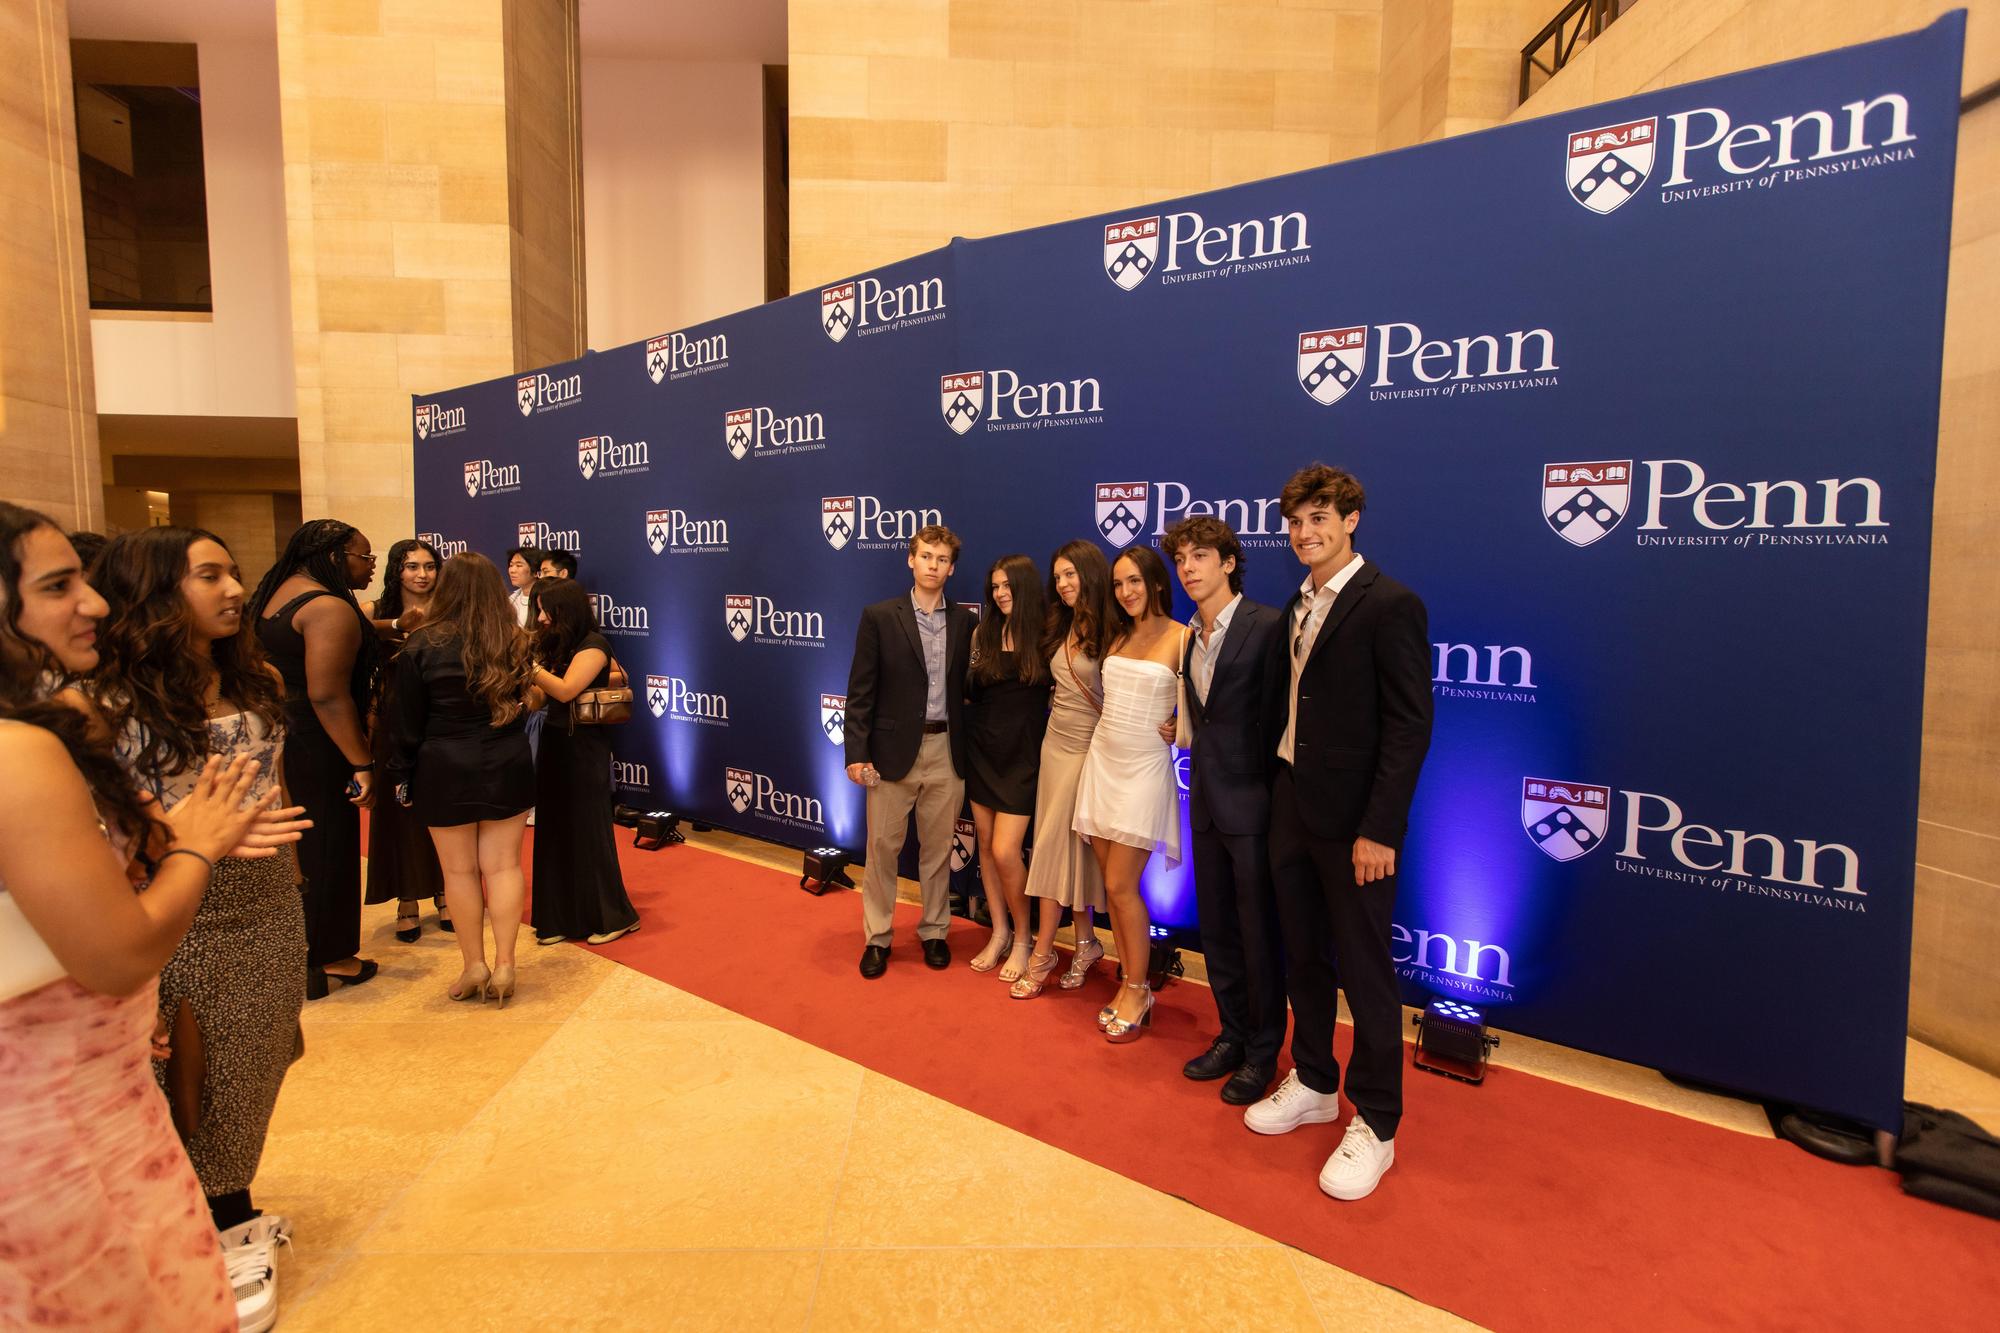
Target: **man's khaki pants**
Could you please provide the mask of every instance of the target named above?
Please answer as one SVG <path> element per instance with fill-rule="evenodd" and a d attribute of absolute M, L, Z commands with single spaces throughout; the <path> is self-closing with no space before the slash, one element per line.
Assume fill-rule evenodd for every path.
<path fill-rule="evenodd" d="M 863 917 L 865 944 L 889 947 L 897 892 L 897 868 L 912 808 L 916 813 L 922 905 L 919 939 L 944 939 L 949 928 L 950 852 L 956 819 L 963 803 L 964 781 L 954 770 L 948 732 L 925 735 L 916 763 L 900 781 L 882 780 L 867 793 L 868 844 L 863 885 Z"/>

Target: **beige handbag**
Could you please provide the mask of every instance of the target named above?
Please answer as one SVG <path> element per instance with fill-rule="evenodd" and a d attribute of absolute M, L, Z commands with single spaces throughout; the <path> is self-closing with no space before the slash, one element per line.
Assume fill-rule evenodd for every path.
<path fill-rule="evenodd" d="M 613 725 L 628 722 L 632 716 L 633 695 L 628 676 L 613 655 L 609 660 L 609 674 L 606 686 L 583 691 L 570 705 L 570 720 L 572 729 L 577 725 Z"/>

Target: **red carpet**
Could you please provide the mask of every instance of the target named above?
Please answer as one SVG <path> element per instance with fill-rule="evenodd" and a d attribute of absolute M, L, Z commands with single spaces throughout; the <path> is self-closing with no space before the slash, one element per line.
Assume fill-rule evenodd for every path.
<path fill-rule="evenodd" d="M 1207 989 L 1180 983 L 1162 993 L 1151 1034 L 1131 1046 L 1107 1046 L 1092 1021 L 1113 990 L 1108 962 L 1085 989 L 1014 1003 L 1000 982 L 964 967 L 985 931 L 955 921 L 952 969 L 937 974 L 924 967 L 914 939 L 915 908 L 901 908 L 889 972 L 872 983 L 857 976 L 860 902 L 852 894 L 802 895 L 791 876 L 683 846 L 657 855 L 623 851 L 627 882 L 645 929 L 602 950 L 616 960 L 759 1021 L 1426 1302 L 1499 1330 L 1587 1323 L 1608 1328 L 1991 1328 L 2000 1302 L 2000 1228 L 1990 1221 L 1903 1196 L 1892 1173 L 1826 1164 L 1800 1151 L 1502 1068 L 1478 1088 L 1411 1072 L 1399 1159 L 1371 1199 L 1342 1205 L 1319 1194 L 1315 1176 L 1344 1125 L 1310 1126 L 1278 1139 L 1252 1135 L 1209 1086 L 1184 1080 L 1178 1070 L 1215 1031 Z M 1137 1108 L 1144 1108 L 1144 1134 L 1108 1134 Z M 1060 1065 L 1063 1078 L 1022 1078 L 1023 1072 Z"/>

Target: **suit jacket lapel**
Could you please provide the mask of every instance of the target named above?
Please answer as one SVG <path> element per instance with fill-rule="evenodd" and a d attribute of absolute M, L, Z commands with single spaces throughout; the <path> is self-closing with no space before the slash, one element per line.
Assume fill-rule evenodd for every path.
<path fill-rule="evenodd" d="M 917 626 L 913 603 L 906 597 L 895 604 L 895 616 L 902 627 L 911 646 L 919 661 L 924 658 L 921 637 Z"/>
<path fill-rule="evenodd" d="M 1253 633 L 1256 619 L 1248 602 L 1239 605 L 1225 636 L 1211 675 L 1211 689 L 1240 652 L 1243 644 Z"/>
<path fill-rule="evenodd" d="M 1336 597 L 1308 654 L 1307 665 L 1321 652 L 1337 631 L 1341 624 L 1365 595 L 1379 571 L 1371 562 L 1365 562 Z"/>

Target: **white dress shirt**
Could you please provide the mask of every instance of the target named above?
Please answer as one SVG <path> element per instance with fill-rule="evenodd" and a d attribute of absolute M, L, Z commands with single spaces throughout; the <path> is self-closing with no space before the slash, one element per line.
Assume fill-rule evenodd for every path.
<path fill-rule="evenodd" d="M 1293 763 L 1299 676 L 1335 600 L 1364 563 L 1364 559 L 1357 551 L 1346 564 L 1315 590 L 1310 572 L 1300 586 L 1301 599 L 1291 618 L 1290 652 L 1291 664 L 1287 724 L 1277 748 L 1277 756 L 1287 764 Z"/>
<path fill-rule="evenodd" d="M 526 628 L 529 614 L 529 589 L 525 588 L 512 590 L 509 594 L 509 600 L 512 605 L 517 618 L 517 622 L 521 627 Z"/>
<path fill-rule="evenodd" d="M 1198 700 L 1205 705 L 1222 644 L 1235 610 L 1243 600 L 1241 593 L 1234 596 L 1215 617 L 1215 623 L 1205 644 L 1201 635 L 1202 621 L 1198 613 L 1189 623 L 1192 636 L 1189 672 Z"/>

